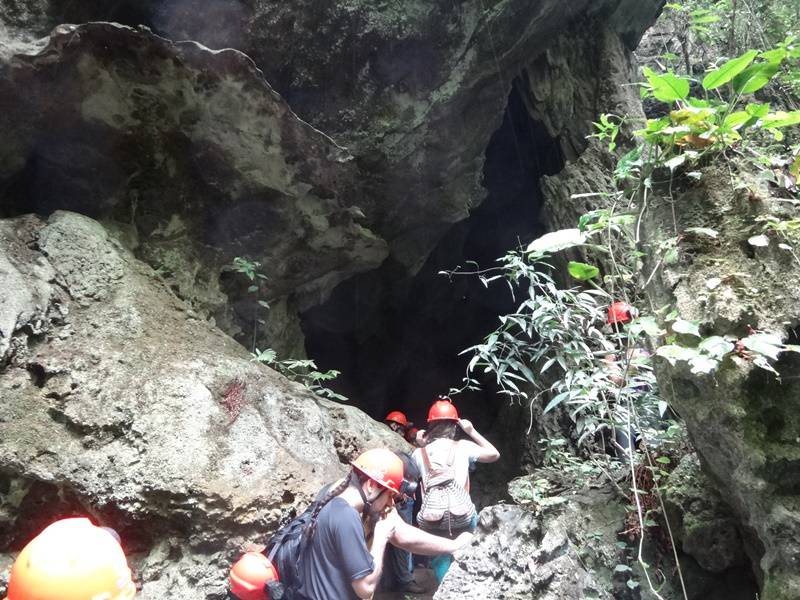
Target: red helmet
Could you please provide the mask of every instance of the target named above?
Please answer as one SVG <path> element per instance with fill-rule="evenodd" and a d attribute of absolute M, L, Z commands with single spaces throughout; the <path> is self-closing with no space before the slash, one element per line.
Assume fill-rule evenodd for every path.
<path fill-rule="evenodd" d="M 428 422 L 439 420 L 458 420 L 459 416 L 455 407 L 450 400 L 437 400 L 431 407 L 428 414 Z"/>
<path fill-rule="evenodd" d="M 354 468 L 374 481 L 395 494 L 400 494 L 404 473 L 404 469 L 402 461 L 395 453 L 387 449 L 379 448 L 365 451 L 351 463 Z"/>
<path fill-rule="evenodd" d="M 618 323 L 623 324 L 632 320 L 633 316 L 633 307 L 628 303 L 621 301 L 616 301 L 609 306 L 607 314 L 607 324 L 613 324 Z"/>
<path fill-rule="evenodd" d="M 394 422 L 404 427 L 408 427 L 410 424 L 407 419 L 403 412 L 397 411 L 392 411 L 385 417 L 384 422 Z"/>
<path fill-rule="evenodd" d="M 278 576 L 275 568 L 266 556 L 257 552 L 247 552 L 232 566 L 229 577 L 231 593 L 241 600 L 267 600 L 267 596 L 263 587 L 269 582 L 278 580 Z"/>

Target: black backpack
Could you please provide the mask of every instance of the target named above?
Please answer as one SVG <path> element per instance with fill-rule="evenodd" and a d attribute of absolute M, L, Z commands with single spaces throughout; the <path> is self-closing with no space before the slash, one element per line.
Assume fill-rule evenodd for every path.
<path fill-rule="evenodd" d="M 266 586 L 266 591 L 270 600 L 307 600 L 299 591 L 301 584 L 301 576 L 300 565 L 309 539 L 307 534 L 313 513 L 327 493 L 331 486 L 327 485 L 318 494 L 315 500 L 298 516 L 280 528 L 270 539 L 264 552 L 277 571 L 280 581 L 269 582 Z"/>

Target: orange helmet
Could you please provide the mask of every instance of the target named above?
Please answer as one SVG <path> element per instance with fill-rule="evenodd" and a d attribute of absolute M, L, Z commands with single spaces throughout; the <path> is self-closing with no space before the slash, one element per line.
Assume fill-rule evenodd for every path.
<path fill-rule="evenodd" d="M 384 422 L 394 422 L 404 427 L 408 427 L 410 424 L 407 419 L 403 412 L 397 411 L 392 411 L 385 417 Z"/>
<path fill-rule="evenodd" d="M 119 544 L 109 532 L 95 526 L 87 518 L 67 518 L 51 524 L 25 546 L 12 566 L 6 600 L 92 600 L 98 598 L 110 600 L 126 600 L 134 597 L 135 588 L 125 556 Z"/>
<path fill-rule="evenodd" d="M 428 422 L 439 420 L 458 420 L 459 416 L 455 407 L 450 400 L 437 400 L 431 407 L 428 414 Z"/>
<path fill-rule="evenodd" d="M 614 324 L 618 323 L 623 324 L 632 320 L 633 316 L 633 307 L 628 303 L 621 301 L 616 301 L 609 306 L 607 313 L 607 324 Z"/>
<path fill-rule="evenodd" d="M 241 600 L 267 600 L 267 596 L 263 587 L 269 582 L 278 580 L 278 575 L 274 566 L 264 554 L 256 552 L 247 552 L 232 566 L 229 577 L 231 593 Z"/>
<path fill-rule="evenodd" d="M 354 468 L 394 494 L 400 494 L 404 473 L 402 460 L 393 452 L 387 449 L 379 448 L 365 451 L 351 463 Z"/>

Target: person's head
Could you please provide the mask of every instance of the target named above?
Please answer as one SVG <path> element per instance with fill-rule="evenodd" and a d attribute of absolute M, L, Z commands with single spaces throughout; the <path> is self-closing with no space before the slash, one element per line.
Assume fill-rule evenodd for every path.
<path fill-rule="evenodd" d="M 384 421 L 392 430 L 404 436 L 406 430 L 412 425 L 407 419 L 404 413 L 397 411 L 392 411 L 385 417 Z"/>
<path fill-rule="evenodd" d="M 23 548 L 12 566 L 6 600 L 94 600 L 98 598 L 109 600 L 128 600 L 135 595 L 135 586 L 131 578 L 131 572 L 121 546 L 110 532 L 94 525 L 87 518 L 67 518 L 51 524 Z"/>
<path fill-rule="evenodd" d="M 448 400 L 443 399 L 435 401 L 428 412 L 428 421 L 425 436 L 428 442 L 443 438 L 454 439 L 456 435 L 459 416 L 455 406 Z"/>
<path fill-rule="evenodd" d="M 629 304 L 623 301 L 615 301 L 608 307 L 606 320 L 607 324 L 614 328 L 620 328 L 634 319 L 636 315 L 636 310 Z"/>
<path fill-rule="evenodd" d="M 404 476 L 403 461 L 393 452 L 383 447 L 365 451 L 351 463 L 362 490 L 367 508 L 373 512 L 378 513 L 393 506 L 395 498 L 401 494 L 402 484 Z"/>

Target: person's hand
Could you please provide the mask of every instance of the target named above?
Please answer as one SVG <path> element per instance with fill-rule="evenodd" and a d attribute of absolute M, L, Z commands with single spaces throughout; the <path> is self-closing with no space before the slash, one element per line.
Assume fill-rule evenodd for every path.
<path fill-rule="evenodd" d="M 375 524 L 374 531 L 374 539 L 380 539 L 387 540 L 393 536 L 397 525 L 397 519 L 400 518 L 396 511 L 392 511 L 379 519 Z"/>
<path fill-rule="evenodd" d="M 464 547 L 469 544 L 473 540 L 474 534 L 470 532 L 463 532 L 456 537 L 454 541 L 457 545 L 456 550 L 458 550 Z"/>
<path fill-rule="evenodd" d="M 475 431 L 474 425 L 469 420 L 465 419 L 459 419 L 458 424 L 467 435 L 472 435 Z"/>
<path fill-rule="evenodd" d="M 421 447 L 425 445 L 425 435 L 426 431 L 425 429 L 421 429 L 417 431 L 415 442 L 417 446 Z"/>
<path fill-rule="evenodd" d="M 459 535 L 453 540 L 455 547 L 451 553 L 456 557 L 468 547 L 474 536 L 474 534 L 470 532 L 464 532 Z"/>

